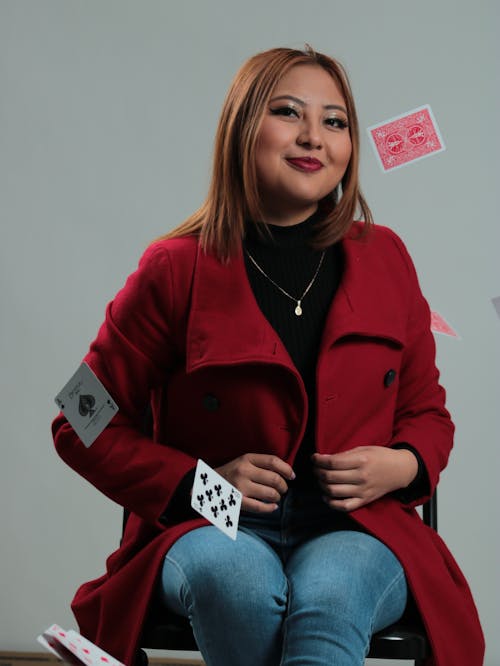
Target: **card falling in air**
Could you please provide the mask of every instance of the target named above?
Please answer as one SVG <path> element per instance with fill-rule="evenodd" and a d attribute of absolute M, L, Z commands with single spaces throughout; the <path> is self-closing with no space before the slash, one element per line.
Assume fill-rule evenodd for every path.
<path fill-rule="evenodd" d="M 499 296 L 491 299 L 494 307 L 496 311 L 498 316 L 500 317 L 500 296 Z"/>
<path fill-rule="evenodd" d="M 38 642 L 60 659 L 66 664 L 72 664 L 76 666 L 122 666 L 124 665 L 106 652 L 73 630 L 66 631 L 56 624 L 53 624 L 47 629 L 41 635 L 37 637 Z"/>
<path fill-rule="evenodd" d="M 429 105 L 425 105 L 368 128 L 368 133 L 382 170 L 386 172 L 445 150 L 445 146 L 431 109 Z"/>
<path fill-rule="evenodd" d="M 197 465 L 192 492 L 191 506 L 205 518 L 233 540 L 237 539 L 237 533 L 242 497 L 242 493 L 203 461 L 199 459 Z"/>
<path fill-rule="evenodd" d="M 450 326 L 440 314 L 434 311 L 431 311 L 431 329 L 434 333 L 438 333 L 457 338 L 458 339 L 460 337 L 456 331 Z"/>
<path fill-rule="evenodd" d="M 110 395 L 97 377 L 86 363 L 82 363 L 76 372 L 56 397 L 55 401 L 78 436 L 86 447 L 90 446 L 101 433 L 118 411 L 118 407 Z"/>

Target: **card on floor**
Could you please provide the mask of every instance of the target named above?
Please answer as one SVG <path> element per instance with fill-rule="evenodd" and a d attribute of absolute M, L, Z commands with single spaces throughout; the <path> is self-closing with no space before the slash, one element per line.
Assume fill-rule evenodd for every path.
<path fill-rule="evenodd" d="M 445 146 L 431 109 L 429 105 L 425 105 L 368 128 L 367 129 L 370 139 L 382 170 L 386 172 L 445 150 Z"/>
<path fill-rule="evenodd" d="M 191 506 L 199 513 L 232 539 L 236 540 L 242 497 L 242 493 L 233 486 L 203 461 L 199 459 L 197 465 L 192 492 Z"/>
<path fill-rule="evenodd" d="M 97 377 L 86 363 L 82 363 L 76 372 L 56 397 L 55 401 L 85 446 L 89 447 L 101 433 L 118 411 L 118 407 L 110 395 Z"/>

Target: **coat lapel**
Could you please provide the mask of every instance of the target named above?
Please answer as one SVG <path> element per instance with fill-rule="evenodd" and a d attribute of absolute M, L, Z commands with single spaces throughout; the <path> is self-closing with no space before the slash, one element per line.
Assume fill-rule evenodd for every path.
<path fill-rule="evenodd" d="M 325 351 L 341 338 L 348 336 L 358 336 L 383 338 L 403 346 L 405 339 L 405 329 L 404 320 L 401 314 L 402 304 L 398 277 L 391 273 L 385 252 L 381 252 L 375 241 L 376 229 L 365 239 L 357 239 L 348 237 L 342 241 L 344 257 L 344 272 L 336 295 L 329 310 L 323 333 L 320 351 Z"/>
<path fill-rule="evenodd" d="M 253 362 L 275 363 L 284 365 L 296 374 L 296 370 L 281 340 L 262 313 L 254 297 L 246 272 L 242 251 L 228 263 L 222 263 L 212 255 L 205 253 L 198 247 L 193 284 L 192 301 L 188 327 L 187 352 L 187 371 L 190 372 L 206 365 L 218 364 L 225 365 Z"/>
<path fill-rule="evenodd" d="M 254 297 L 246 272 L 242 250 L 229 263 L 222 263 L 215 257 L 198 248 L 194 275 L 187 344 L 187 372 L 209 365 L 226 365 L 253 362 L 282 364 L 295 374 L 298 374 L 280 338 L 262 313 Z M 337 293 L 329 310 L 322 338 L 321 351 L 325 351 L 343 336 L 354 335 L 386 338 L 399 344 L 404 344 L 404 328 L 398 312 L 398 289 L 387 265 L 385 256 L 369 246 L 373 242 L 370 236 L 365 240 L 346 239 L 342 242 L 345 260 L 344 273 Z"/>

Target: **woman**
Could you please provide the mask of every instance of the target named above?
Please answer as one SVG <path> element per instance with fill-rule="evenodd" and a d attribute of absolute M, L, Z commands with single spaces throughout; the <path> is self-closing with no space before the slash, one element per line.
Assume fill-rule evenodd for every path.
<path fill-rule="evenodd" d="M 66 462 L 108 496 L 131 511 L 122 545 L 109 559 L 105 576 L 81 586 L 72 605 L 83 633 L 121 659 L 131 664 L 151 598 L 157 595 L 169 609 L 189 617 L 207 665 L 362 665 L 372 633 L 397 620 L 411 603 L 416 605 L 428 632 L 435 666 L 481 666 L 484 643 L 474 603 L 463 575 L 438 535 L 423 524 L 414 508 L 431 496 L 452 447 L 453 428 L 439 381 L 429 314 L 411 260 L 400 239 L 386 228 L 375 226 L 358 186 L 359 133 L 353 99 L 345 73 L 337 62 L 308 48 L 304 51 L 277 48 L 254 56 L 239 70 L 224 103 L 216 139 L 212 181 L 205 205 L 177 229 L 153 244 L 108 309 L 105 322 L 85 359 L 119 405 L 120 411 L 89 449 L 84 446 L 61 414 L 52 425 L 57 449 Z M 189 509 L 193 470 L 200 457 L 242 491 L 243 501 L 237 541 L 232 541 Z M 155 427 L 152 439 L 142 434 L 143 415 L 150 403 Z M 352 222 L 359 208 L 365 222 Z"/>

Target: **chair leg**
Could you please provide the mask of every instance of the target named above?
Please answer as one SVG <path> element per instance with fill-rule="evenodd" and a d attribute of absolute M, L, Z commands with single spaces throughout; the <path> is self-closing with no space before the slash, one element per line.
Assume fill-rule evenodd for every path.
<path fill-rule="evenodd" d="M 142 649 L 138 649 L 135 659 L 134 664 L 134 666 L 148 666 L 148 656 L 146 652 Z"/>

